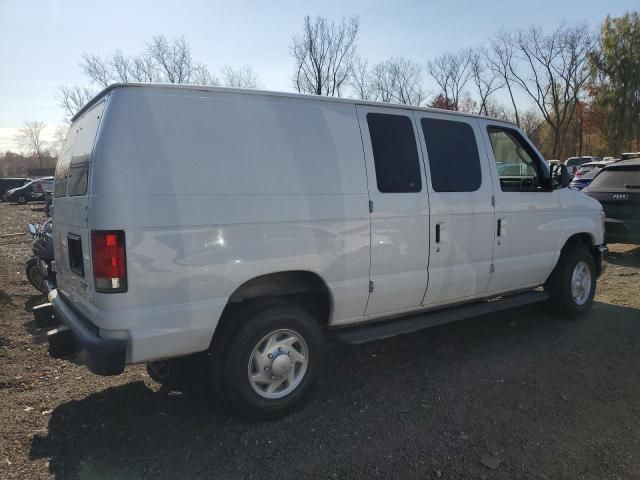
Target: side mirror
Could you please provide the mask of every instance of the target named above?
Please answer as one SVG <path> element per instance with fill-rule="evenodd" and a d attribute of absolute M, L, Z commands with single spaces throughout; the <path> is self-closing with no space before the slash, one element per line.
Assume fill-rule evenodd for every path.
<path fill-rule="evenodd" d="M 570 182 L 570 178 L 566 164 L 557 163 L 552 164 L 551 172 L 553 184 L 556 188 L 565 188 L 569 186 Z"/>

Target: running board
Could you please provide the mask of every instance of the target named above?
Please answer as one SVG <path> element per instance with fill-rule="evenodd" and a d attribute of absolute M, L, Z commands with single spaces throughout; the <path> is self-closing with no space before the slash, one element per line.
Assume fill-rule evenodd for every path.
<path fill-rule="evenodd" d="M 514 294 L 502 297 L 498 297 L 458 306 L 440 309 L 433 311 L 410 316 L 375 322 L 369 322 L 358 326 L 341 328 L 334 330 L 334 337 L 338 342 L 355 345 L 408 333 L 431 327 L 513 308 L 540 302 L 547 300 L 549 296 L 541 291 L 529 291 L 522 293 Z"/>

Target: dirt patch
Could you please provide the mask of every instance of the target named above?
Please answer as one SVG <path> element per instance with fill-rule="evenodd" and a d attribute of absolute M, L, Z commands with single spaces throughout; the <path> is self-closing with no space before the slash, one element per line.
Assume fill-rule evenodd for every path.
<path fill-rule="evenodd" d="M 28 283 L 22 267 L 30 252 L 26 222 L 42 220 L 42 213 L 29 206 L 0 204 L 0 478 L 125 479 L 148 478 L 502 478 L 638 478 L 640 470 L 640 275 L 640 247 L 612 245 L 611 266 L 599 282 L 596 303 L 587 318 L 573 322 L 550 317 L 541 305 L 473 319 L 355 348 L 337 347 L 331 350 L 326 372 L 304 408 L 280 421 L 250 424 L 230 415 L 217 402 L 205 379 L 197 376 L 176 390 L 163 389 L 148 378 L 142 366 L 129 367 L 121 377 L 95 377 L 80 365 L 48 358 L 44 332 L 36 330 L 28 310 L 45 299 Z M 25 235 L 1 236 L 25 231 Z"/>

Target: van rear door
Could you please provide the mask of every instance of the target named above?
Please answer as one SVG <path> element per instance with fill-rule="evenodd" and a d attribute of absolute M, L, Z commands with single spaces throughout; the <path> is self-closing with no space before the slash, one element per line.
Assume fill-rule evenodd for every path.
<path fill-rule="evenodd" d="M 98 131 L 106 103 L 106 99 L 97 104 L 72 123 L 57 163 L 54 184 L 54 205 L 53 214 L 54 248 L 58 288 L 62 293 L 73 301 L 79 301 L 90 297 L 93 285 L 90 250 L 90 235 L 87 218 L 90 188 L 89 171 Z"/>

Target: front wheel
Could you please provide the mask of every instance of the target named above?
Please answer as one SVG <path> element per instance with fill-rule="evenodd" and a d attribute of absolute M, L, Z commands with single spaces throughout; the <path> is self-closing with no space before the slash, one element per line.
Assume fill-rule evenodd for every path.
<path fill-rule="evenodd" d="M 324 361 L 325 349 L 323 333 L 315 318 L 300 306 L 289 304 L 275 304 L 264 308 L 251 315 L 235 333 L 230 335 L 222 358 L 215 356 L 222 365 L 211 365 L 219 375 L 218 384 L 222 395 L 229 405 L 240 413 L 254 418 L 265 419 L 281 416 L 297 405 L 311 388 L 316 379 Z"/>
<path fill-rule="evenodd" d="M 563 252 L 554 270 L 545 285 L 545 290 L 550 296 L 550 303 L 553 309 L 559 313 L 574 317 L 582 316 L 592 307 L 596 288 L 596 272 L 594 260 L 588 249 L 583 245 L 578 245 Z"/>

